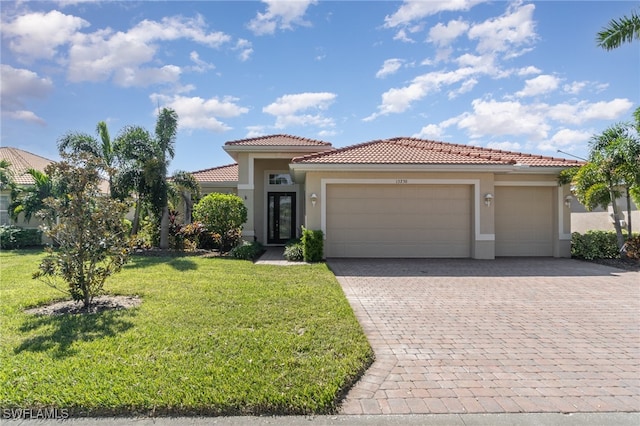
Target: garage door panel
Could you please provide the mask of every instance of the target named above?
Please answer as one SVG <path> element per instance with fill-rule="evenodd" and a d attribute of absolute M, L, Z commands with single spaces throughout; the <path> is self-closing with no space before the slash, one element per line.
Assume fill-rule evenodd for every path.
<path fill-rule="evenodd" d="M 553 256 L 553 187 L 497 187 L 495 199 L 495 256 Z"/>
<path fill-rule="evenodd" d="M 327 240 L 326 255 L 331 257 L 470 257 L 471 229 L 471 186 L 451 185 L 327 185 Z"/>

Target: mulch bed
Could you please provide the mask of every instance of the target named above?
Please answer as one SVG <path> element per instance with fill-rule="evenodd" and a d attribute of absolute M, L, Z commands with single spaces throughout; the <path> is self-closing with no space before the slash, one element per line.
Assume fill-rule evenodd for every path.
<path fill-rule="evenodd" d="M 93 314 L 111 310 L 129 309 L 140 305 L 142 301 L 138 296 L 118 296 L 104 295 L 95 297 L 89 310 L 85 309 L 83 303 L 70 300 L 56 302 L 51 304 L 25 310 L 26 314 L 53 316 L 71 314 Z"/>
<path fill-rule="evenodd" d="M 612 259 L 599 259 L 589 260 L 591 262 L 611 267 L 628 271 L 640 271 L 640 259 L 622 258 L 614 258 Z"/>

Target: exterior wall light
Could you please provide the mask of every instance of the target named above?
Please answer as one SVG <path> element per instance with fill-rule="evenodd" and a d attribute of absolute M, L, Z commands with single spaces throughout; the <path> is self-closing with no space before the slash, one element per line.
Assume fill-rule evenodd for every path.
<path fill-rule="evenodd" d="M 310 198 L 312 205 L 312 206 L 316 207 L 315 206 L 318 198 L 317 195 L 314 193 L 313 192 L 310 196 Z"/>
<path fill-rule="evenodd" d="M 484 197 L 484 202 L 486 206 L 490 207 L 493 199 L 493 195 L 490 193 L 486 193 Z"/>
<path fill-rule="evenodd" d="M 570 208 L 571 206 L 572 201 L 573 197 L 571 195 L 567 195 L 564 199 L 564 203 L 567 208 Z"/>

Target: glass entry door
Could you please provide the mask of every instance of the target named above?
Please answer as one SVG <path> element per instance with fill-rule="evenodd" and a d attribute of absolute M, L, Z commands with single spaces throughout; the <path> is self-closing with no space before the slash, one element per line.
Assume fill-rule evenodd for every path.
<path fill-rule="evenodd" d="M 267 244 L 284 244 L 289 240 L 296 237 L 296 192 L 268 192 L 268 231 Z"/>

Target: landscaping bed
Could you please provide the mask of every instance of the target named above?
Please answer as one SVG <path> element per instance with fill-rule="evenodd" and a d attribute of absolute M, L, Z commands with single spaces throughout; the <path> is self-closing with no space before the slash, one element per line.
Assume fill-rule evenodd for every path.
<path fill-rule="evenodd" d="M 2 251 L 0 257 L 0 408 L 54 408 L 68 410 L 70 416 L 93 415 L 206 415 L 315 414 L 335 412 L 341 397 L 372 362 L 373 353 L 337 281 L 325 264 L 302 265 L 295 269 L 224 258 L 144 256 L 134 256 L 124 270 L 107 281 L 106 291 L 115 296 L 134 296 L 139 302 L 122 308 L 86 314 L 40 315 L 24 312 L 30 308 L 41 307 L 63 298 L 62 294 L 31 278 L 42 255 L 40 251 Z"/>

